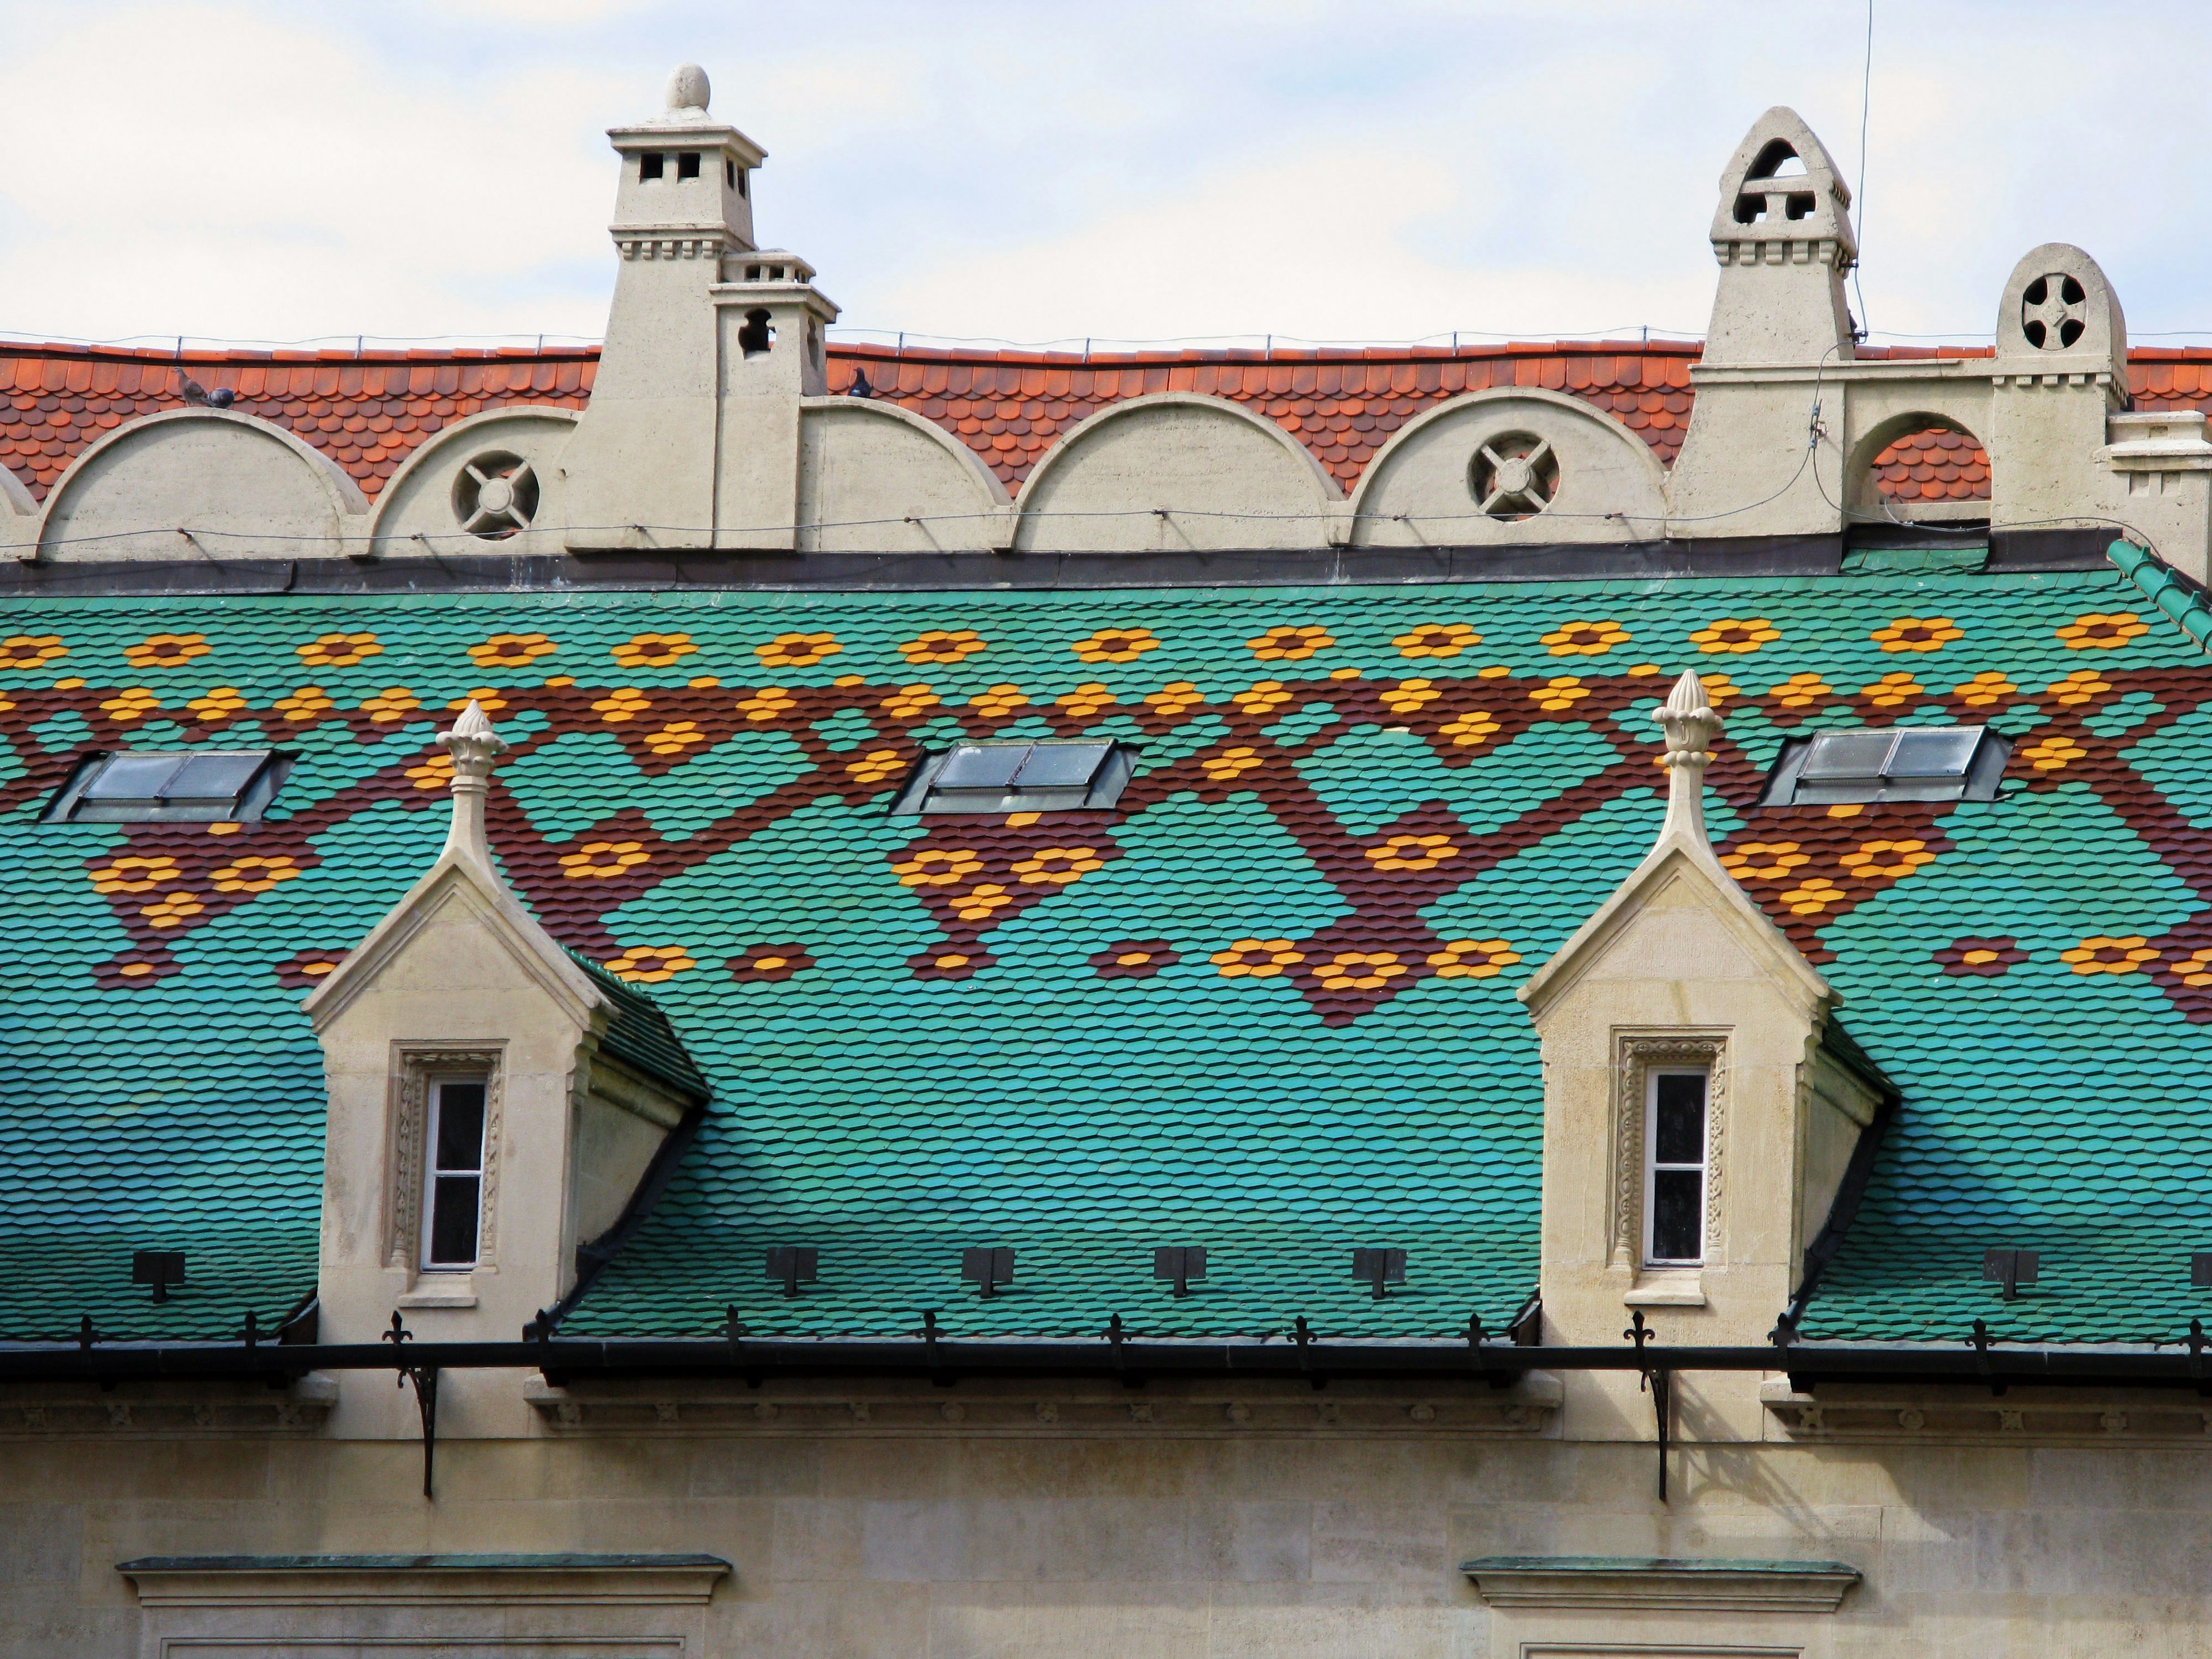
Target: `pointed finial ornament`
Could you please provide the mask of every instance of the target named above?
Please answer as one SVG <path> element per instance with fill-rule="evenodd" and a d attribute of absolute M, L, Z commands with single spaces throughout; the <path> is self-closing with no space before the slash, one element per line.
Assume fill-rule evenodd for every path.
<path fill-rule="evenodd" d="M 489 775 L 497 758 L 511 746 L 500 737 L 477 702 L 471 698 L 451 729 L 438 734 L 434 741 L 452 757 L 453 812 L 445 848 L 446 854 L 470 858 L 483 865 L 490 863 L 484 807 Z"/>
<path fill-rule="evenodd" d="M 1711 706 L 1698 675 L 1685 671 L 1653 717 L 1664 731 L 1669 785 L 1668 804 L 1661 839 L 1680 834 L 1703 847 L 1707 842 L 1702 801 L 1704 771 L 1712 757 L 1709 745 L 1723 727 L 1722 719 Z"/>
<path fill-rule="evenodd" d="M 670 76 L 665 94 L 668 121 L 696 122 L 707 119 L 712 87 L 706 71 L 700 65 L 689 64 L 678 66 Z"/>

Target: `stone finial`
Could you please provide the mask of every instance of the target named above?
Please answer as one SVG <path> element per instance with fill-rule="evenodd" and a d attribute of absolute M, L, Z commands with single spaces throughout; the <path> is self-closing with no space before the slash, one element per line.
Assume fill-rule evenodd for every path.
<path fill-rule="evenodd" d="M 489 858 L 484 807 L 489 775 L 498 757 L 511 746 L 498 736 L 489 719 L 472 698 L 450 729 L 437 735 L 435 741 L 452 758 L 453 811 L 444 852 L 489 865 Z"/>
<path fill-rule="evenodd" d="M 1708 745 L 1723 727 L 1722 717 L 1711 707 L 1698 675 L 1686 670 L 1653 717 L 1664 730 L 1669 787 L 1668 811 L 1661 838 L 1680 833 L 1703 845 L 1706 839 L 1702 805 L 1704 771 L 1712 757 Z"/>
<path fill-rule="evenodd" d="M 699 65 L 689 64 L 678 66 L 670 76 L 665 95 L 668 119 L 678 121 L 699 121 L 706 118 L 711 95 L 711 83 L 706 71 Z"/>

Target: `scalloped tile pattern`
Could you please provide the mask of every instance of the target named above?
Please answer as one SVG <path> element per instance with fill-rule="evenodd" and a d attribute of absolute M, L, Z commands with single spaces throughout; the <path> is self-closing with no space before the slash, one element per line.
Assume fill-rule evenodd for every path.
<path fill-rule="evenodd" d="M 9 834 L 8 992 L 39 1015 L 0 1085 L 0 1333 L 224 1334 L 252 1307 L 269 1321 L 313 1284 L 322 1115 L 319 1055 L 296 1003 L 434 858 L 446 817 L 437 726 L 474 695 L 513 743 L 489 805 L 508 877 L 557 937 L 650 995 L 717 1091 L 710 1121 L 656 1212 L 571 1319 L 580 1334 L 708 1333 L 731 1307 L 757 1333 L 904 1333 L 934 1310 L 949 1334 L 1092 1335 L 1118 1312 L 1139 1334 L 1279 1334 L 1301 1315 L 1329 1333 L 1450 1340 L 1472 1312 L 1503 1324 L 1535 1280 L 1541 1089 L 1533 1035 L 1512 993 L 1636 863 L 1661 813 L 1650 711 L 1672 672 L 1697 665 L 1729 721 L 1711 777 L 1720 854 L 1847 995 L 1850 1029 L 1905 1095 L 1858 1221 L 1806 1324 L 1814 1337 L 1958 1336 L 1974 1316 L 2018 1336 L 2174 1335 L 2199 1309 L 2187 1255 L 2212 1237 L 2202 1080 L 2212 1059 L 2212 670 L 2117 575 L 1953 575 L 1702 583 L 836 596 L 729 592 L 22 602 L 0 647 L 0 809 Z M 1785 734 L 1820 722 L 1990 720 L 2017 742 L 2003 799 L 1990 804 L 1756 811 L 1759 782 Z M 221 834 L 199 825 L 34 829 L 31 820 L 86 740 L 281 745 L 301 757 L 270 821 Z M 922 823 L 884 815 L 921 745 L 961 733 L 1113 735 L 1144 746 L 1140 771 L 1114 813 Z M 161 1310 L 127 1284 L 132 1248 L 185 1249 L 191 1282 Z M 2008 1305 L 1978 1276 L 1990 1244 L 2042 1249 L 2044 1282 Z M 1349 1277 L 1353 1248 L 1407 1248 L 1406 1290 L 1377 1302 Z M 1183 1301 L 1150 1277 L 1158 1244 L 1208 1246 L 1210 1278 Z M 962 1249 L 1015 1248 L 1016 1285 L 986 1301 L 958 1278 Z M 822 1281 L 786 1300 L 761 1267 L 774 1244 L 819 1248 Z"/>

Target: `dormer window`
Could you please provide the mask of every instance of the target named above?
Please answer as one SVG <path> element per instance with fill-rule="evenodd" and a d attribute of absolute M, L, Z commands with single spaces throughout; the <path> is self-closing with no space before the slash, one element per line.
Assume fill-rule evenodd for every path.
<path fill-rule="evenodd" d="M 1035 742 L 981 742 L 961 744 L 926 761 L 892 806 L 893 815 L 1025 812 L 1104 809 L 1113 807 L 1133 771 L 1135 750 L 1115 743 L 1051 740 Z"/>
<path fill-rule="evenodd" d="M 260 819 L 290 768 L 291 757 L 273 750 L 159 752 L 93 752 L 82 758 L 40 817 L 43 823 L 253 822 Z"/>
<path fill-rule="evenodd" d="M 479 1258 L 489 1079 L 482 1075 L 436 1077 L 430 1080 L 426 1142 L 430 1156 L 426 1161 L 421 1267 L 430 1271 L 474 1267 Z"/>
<path fill-rule="evenodd" d="M 641 181 L 655 181 L 663 179 L 665 157 L 662 152 L 642 152 L 639 157 L 639 178 Z"/>
<path fill-rule="evenodd" d="M 1894 801 L 1931 802 L 1994 799 L 2010 751 L 2010 742 L 1988 727 L 1877 728 L 1814 733 L 1786 742 L 1760 798 L 1761 805 L 1825 805 Z"/>

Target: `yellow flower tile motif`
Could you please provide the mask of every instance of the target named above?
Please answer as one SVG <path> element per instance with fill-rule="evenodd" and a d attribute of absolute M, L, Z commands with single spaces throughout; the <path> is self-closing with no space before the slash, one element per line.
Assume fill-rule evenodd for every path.
<path fill-rule="evenodd" d="M 1078 720 L 1089 720 L 1115 704 L 1115 697 L 1103 684 L 1087 683 L 1054 700 L 1054 705 Z"/>
<path fill-rule="evenodd" d="M 1915 701 L 1927 694 L 1927 689 L 1917 682 L 1910 673 L 1899 672 L 1886 675 L 1863 689 L 1863 693 L 1873 705 L 1878 708 L 1891 708 Z"/>
<path fill-rule="evenodd" d="M 2073 672 L 2048 687 L 2049 693 L 2062 705 L 2076 705 L 2094 701 L 2098 696 L 2114 690 L 2112 684 L 2100 678 L 2095 671 L 2085 669 Z"/>
<path fill-rule="evenodd" d="M 1950 641 L 1964 637 L 1964 631 L 1950 617 L 1899 617 L 1869 635 L 1886 653 L 1909 652 L 1916 653 L 1937 651 Z"/>
<path fill-rule="evenodd" d="M 797 699 L 788 689 L 771 686 L 763 688 L 752 696 L 740 701 L 736 707 L 750 723 L 762 723 L 778 719 L 793 711 L 797 706 Z"/>
<path fill-rule="evenodd" d="M 617 842 L 598 841 L 582 844 L 575 852 L 562 855 L 559 861 L 566 878 L 605 878 L 619 876 L 633 866 L 650 862 L 650 854 L 638 841 L 628 840 Z"/>
<path fill-rule="evenodd" d="M 897 775 L 905 769 L 906 762 L 899 750 L 889 749 L 881 749 L 870 751 L 846 763 L 846 770 L 856 781 L 865 785 L 877 785 Z"/>
<path fill-rule="evenodd" d="M 1015 710 L 1028 705 L 1029 700 L 1018 686 L 1009 684 L 994 684 L 968 699 L 969 706 L 975 708 L 985 719 L 994 720 L 1002 719 Z"/>
<path fill-rule="evenodd" d="M 1727 673 L 1701 674 L 1700 678 L 1709 705 L 1717 705 L 1728 700 L 1746 695 Z"/>
<path fill-rule="evenodd" d="M 1426 961 L 1439 978 L 1489 978 L 1501 974 L 1505 968 L 1523 960 L 1506 939 L 1497 939 L 1482 940 L 1465 939 L 1448 941 L 1440 951 L 1429 955 Z"/>
<path fill-rule="evenodd" d="M 522 668 L 557 650 L 558 645 L 543 632 L 495 634 L 483 642 L 467 648 L 469 655 L 477 666 L 486 668 Z"/>
<path fill-rule="evenodd" d="M 1441 732 L 1456 747 L 1475 747 L 1486 743 L 1501 728 L 1498 721 L 1486 711 L 1475 710 L 1462 714 L 1442 726 Z"/>
<path fill-rule="evenodd" d="M 902 687 L 883 701 L 881 708 L 893 720 L 903 722 L 911 721 L 928 708 L 939 706 L 941 701 L 930 686 L 924 684 L 913 684 Z"/>
<path fill-rule="evenodd" d="M 1857 803 L 1832 805 L 1826 808 L 1826 816 L 1832 818 L 1846 818 L 1862 815 L 1865 810 L 1864 805 Z"/>
<path fill-rule="evenodd" d="M 2124 974 L 2136 972 L 2159 960 L 2162 952 L 2148 946 L 2144 936 L 2091 936 L 2082 939 L 2075 947 L 2059 952 L 2059 959 L 2069 964 L 2075 975 Z"/>
<path fill-rule="evenodd" d="M 1747 842 L 1719 857 L 1719 864 L 1738 880 L 1779 880 L 1791 878 L 1796 870 L 1810 861 L 1810 855 L 1802 851 L 1800 843 L 1791 840 L 1770 842 Z"/>
<path fill-rule="evenodd" d="M 625 642 L 611 647 L 611 654 L 617 665 L 626 669 L 668 667 L 699 649 L 688 633 L 647 633 L 640 634 Z"/>
<path fill-rule="evenodd" d="M 1936 860 L 1936 854 L 1928 850 L 1923 839 L 1874 839 L 1841 857 L 1838 863 L 1848 873 L 1864 879 L 1900 879 Z"/>
<path fill-rule="evenodd" d="M 1082 662 L 1126 662 L 1134 660 L 1144 653 L 1159 647 L 1162 643 L 1147 628 L 1104 629 L 1073 643 L 1070 648 Z"/>
<path fill-rule="evenodd" d="M 1177 718 L 1204 702 L 1203 695 L 1193 683 L 1184 681 L 1168 684 L 1158 691 L 1149 695 L 1143 700 L 1146 705 L 1154 709 L 1160 716 L 1170 719 Z"/>
<path fill-rule="evenodd" d="M 491 715 L 509 706 L 508 700 L 500 695 L 498 688 L 479 687 L 447 702 L 446 708 L 455 712 L 465 711 L 470 702 L 474 702 L 485 714 Z"/>
<path fill-rule="evenodd" d="M 1280 707 L 1293 701 L 1295 695 L 1281 682 L 1264 680 L 1234 696 L 1231 702 L 1243 713 L 1255 718 L 1266 718 Z"/>
<path fill-rule="evenodd" d="M 1589 688 L 1583 686 L 1579 677 L 1555 677 L 1548 680 L 1544 686 L 1530 692 L 1528 696 L 1542 710 L 1556 712 L 1571 708 L 1574 702 L 1590 695 Z"/>
<path fill-rule="evenodd" d="M 2056 636 L 2070 649 L 2114 649 L 2149 631 L 2148 623 L 2134 612 L 2115 613 L 2087 613 L 2056 630 Z"/>
<path fill-rule="evenodd" d="M 903 887 L 931 887 L 957 885 L 967 877 L 981 872 L 984 866 L 975 852 L 969 849 L 933 849 L 921 852 L 911 860 L 891 866 Z"/>
<path fill-rule="evenodd" d="M 2056 770 L 2086 757 L 2087 750 L 2076 739 L 2063 734 L 2052 734 L 2021 750 L 2033 769 L 2040 771 Z"/>
<path fill-rule="evenodd" d="M 88 872 L 95 892 L 143 892 L 179 879 L 182 872 L 174 860 L 167 856 L 121 856 Z"/>
<path fill-rule="evenodd" d="M 343 667 L 354 665 L 369 657 L 382 653 L 384 648 L 374 634 L 336 632 L 321 635 L 314 640 L 294 648 L 305 665 L 313 667 Z"/>
<path fill-rule="evenodd" d="M 1848 896 L 1833 881 L 1822 878 L 1810 878 L 1802 881 L 1800 885 L 1780 895 L 1780 899 L 1794 915 L 1819 915 L 1831 906 L 1842 902 Z"/>
<path fill-rule="evenodd" d="M 1305 959 L 1288 939 L 1244 939 L 1237 940 L 1226 949 L 1212 954 L 1209 959 L 1222 978 L 1268 978 L 1280 975 Z"/>
<path fill-rule="evenodd" d="M 953 896 L 949 902 L 954 915 L 958 920 L 969 922 L 988 921 L 995 911 L 1013 902 L 1013 896 L 1000 884 L 985 884 Z"/>
<path fill-rule="evenodd" d="M 206 833 L 216 836 L 226 836 L 237 833 L 245 827 L 238 822 L 211 822 L 205 825 Z"/>
<path fill-rule="evenodd" d="M 180 634 L 161 633 L 153 635 L 139 643 L 125 647 L 125 660 L 134 669 L 175 667 L 210 653 L 212 648 L 201 633 Z"/>
<path fill-rule="evenodd" d="M 88 683 L 84 678 L 75 677 L 65 677 L 52 683 L 54 690 L 74 690 L 84 688 Z"/>
<path fill-rule="evenodd" d="M 1457 655 L 1481 641 L 1483 637 L 1465 623 L 1436 623 L 1422 625 L 1394 638 L 1392 642 L 1403 656 L 1411 659 L 1446 659 Z"/>
<path fill-rule="evenodd" d="M 12 711 L 18 706 L 13 700 L 7 698 L 3 696 L 0 696 L 0 714 Z"/>
<path fill-rule="evenodd" d="M 830 633 L 787 633 L 754 648 L 756 655 L 765 666 L 777 668 L 811 666 L 833 655 L 841 653 L 843 648 Z"/>
<path fill-rule="evenodd" d="M 246 700 L 235 687 L 215 687 L 199 697 L 190 701 L 185 706 L 204 726 L 219 724 L 230 719 L 247 707 Z"/>
<path fill-rule="evenodd" d="M 955 664 L 987 648 L 988 642 L 972 629 L 933 630 L 924 633 L 897 647 L 907 661 L 915 664 Z"/>
<path fill-rule="evenodd" d="M 1320 626 L 1278 626 L 1247 641 L 1247 645 L 1255 656 L 1264 659 L 1300 660 L 1310 658 L 1337 643 L 1334 637 Z"/>
<path fill-rule="evenodd" d="M 1741 618 L 1723 617 L 1688 635 L 1689 641 L 1698 646 L 1701 653 L 1723 653 L 1740 654 L 1755 652 L 1764 645 L 1779 639 L 1782 635 L 1768 617 Z"/>
<path fill-rule="evenodd" d="M 1376 870 L 1416 872 L 1432 868 L 1459 855 L 1459 849 L 1446 835 L 1413 836 L 1402 835 L 1393 836 L 1381 845 L 1365 849 L 1365 855 Z"/>
<path fill-rule="evenodd" d="M 696 690 L 719 689 L 723 683 L 719 676 L 696 676 L 686 681 L 687 688 Z M 840 686 L 860 684 L 866 683 L 857 677 L 845 677 L 832 683 Z"/>
<path fill-rule="evenodd" d="M 1097 850 L 1091 847 L 1048 848 L 1027 859 L 1017 862 L 1011 867 L 1024 884 L 1065 886 L 1079 879 L 1083 875 L 1103 867 L 1103 860 L 1097 855 Z"/>
<path fill-rule="evenodd" d="M 1407 975 L 1412 969 L 1394 952 L 1340 952 L 1325 962 L 1316 963 L 1311 970 L 1321 988 L 1328 992 L 1381 989 L 1391 980 Z"/>
<path fill-rule="evenodd" d="M 1202 759 L 1201 765 L 1209 780 L 1217 782 L 1231 782 L 1246 772 L 1260 769 L 1265 764 L 1264 757 L 1250 746 L 1235 746 Z"/>
<path fill-rule="evenodd" d="M 2001 672 L 1987 670 L 1955 686 L 1953 693 L 1968 706 L 1980 708 L 1994 705 L 2017 693 L 2021 688 Z"/>
<path fill-rule="evenodd" d="M 394 687 L 386 689 L 366 700 L 360 705 L 362 710 L 368 714 L 373 723 L 392 723 L 404 719 L 410 712 L 422 707 L 419 702 L 407 688 Z"/>
<path fill-rule="evenodd" d="M 404 775 L 410 780 L 415 789 L 427 791 L 445 788 L 450 786 L 453 776 L 452 757 L 442 752 L 404 770 Z"/>
<path fill-rule="evenodd" d="M 1443 694 L 1428 678 L 1417 678 L 1402 680 L 1381 693 L 1382 702 L 1395 713 L 1403 715 L 1413 714 L 1428 703 L 1437 700 Z"/>
<path fill-rule="evenodd" d="M 181 926 L 191 916 L 204 913 L 207 907 L 189 891 L 179 890 L 166 895 L 154 903 L 143 907 L 139 913 L 153 928 L 164 929 Z"/>
<path fill-rule="evenodd" d="M 708 734 L 693 721 L 674 721 L 646 736 L 645 744 L 650 753 L 662 757 L 682 754 L 690 746 L 708 741 Z"/>
<path fill-rule="evenodd" d="M 1816 673 L 1802 672 L 1794 675 L 1770 690 L 1769 693 L 1781 707 L 1797 709 L 1834 696 L 1836 690 Z"/>
<path fill-rule="evenodd" d="M 40 670 L 70 653 L 60 636 L 15 635 L 0 640 L 0 670 Z"/>
<path fill-rule="evenodd" d="M 634 946 L 603 963 L 615 975 L 629 982 L 651 983 L 663 982 L 698 964 L 684 946 Z"/>
<path fill-rule="evenodd" d="M 1592 656 L 1606 654 L 1633 636 L 1615 620 L 1573 622 L 1540 637 L 1540 641 L 1553 656 Z"/>
<path fill-rule="evenodd" d="M 1333 681 L 1357 680 L 1362 678 L 1362 671 L 1356 667 L 1341 667 L 1329 672 L 1328 678 Z"/>
<path fill-rule="evenodd" d="M 2189 954 L 2174 963 L 2172 970 L 2184 984 L 2199 988 L 2212 985 L 2212 950 L 2198 950 Z"/>
<path fill-rule="evenodd" d="M 159 709 L 159 701 L 150 690 L 143 688 L 131 688 L 100 702 L 98 708 L 116 723 L 126 723 L 143 719 Z"/>
<path fill-rule="evenodd" d="M 294 858 L 285 855 L 246 855 L 214 871 L 210 878 L 216 891 L 260 893 L 305 873 Z"/>

